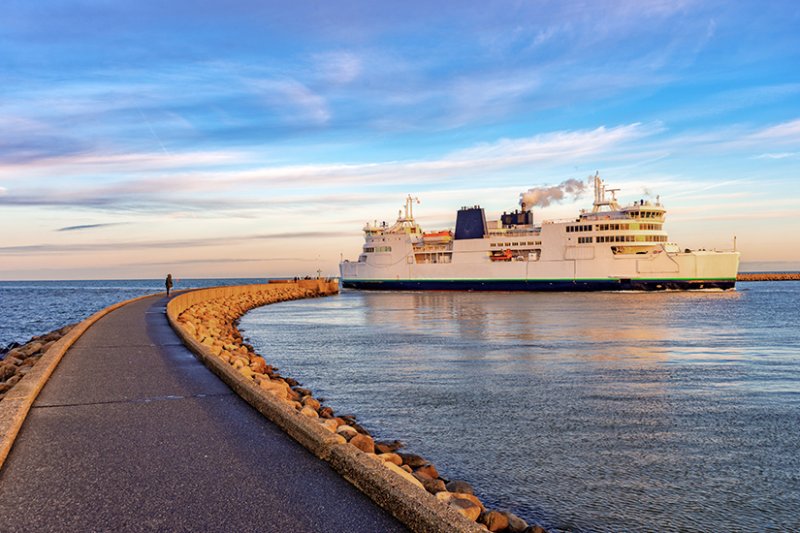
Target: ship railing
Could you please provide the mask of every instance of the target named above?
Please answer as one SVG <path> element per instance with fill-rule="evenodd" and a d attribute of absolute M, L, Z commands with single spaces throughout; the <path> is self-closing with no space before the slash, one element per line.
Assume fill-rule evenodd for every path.
<path fill-rule="evenodd" d="M 542 231 L 539 229 L 529 229 L 525 230 L 515 229 L 489 229 L 487 236 L 520 235 L 539 235 Z"/>
<path fill-rule="evenodd" d="M 579 221 L 579 219 L 573 218 L 570 218 L 566 219 L 556 219 L 546 220 L 541 223 L 544 225 L 553 224 L 574 223 Z"/>

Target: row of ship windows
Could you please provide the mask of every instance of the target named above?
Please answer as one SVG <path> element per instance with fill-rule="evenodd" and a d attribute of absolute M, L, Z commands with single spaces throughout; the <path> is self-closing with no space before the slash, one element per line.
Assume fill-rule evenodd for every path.
<path fill-rule="evenodd" d="M 647 211 L 643 211 L 639 212 L 635 211 L 633 212 L 629 212 L 628 214 L 630 218 L 659 218 L 663 215 L 661 212 Z"/>
<path fill-rule="evenodd" d="M 597 236 L 595 242 L 600 243 L 629 242 L 667 242 L 667 236 L 659 235 L 614 235 L 610 236 Z M 578 237 L 578 244 L 585 244 L 593 242 L 593 237 Z"/>
<path fill-rule="evenodd" d="M 378 253 L 387 252 L 391 252 L 392 248 L 389 246 L 382 246 L 380 247 L 365 247 L 364 250 L 365 253 L 371 253 L 375 252 Z"/>
<path fill-rule="evenodd" d="M 593 227 L 592 225 L 581 225 L 579 226 L 567 226 L 566 231 L 569 233 L 573 232 L 577 232 L 592 231 Z"/>
<path fill-rule="evenodd" d="M 510 242 L 490 243 L 490 247 L 497 247 L 502 248 L 512 246 L 540 246 L 542 241 L 521 241 L 519 242 Z"/>
<path fill-rule="evenodd" d="M 644 223 L 638 224 L 618 224 L 597 224 L 594 228 L 595 231 L 609 231 L 628 230 L 632 229 L 637 230 L 661 230 L 663 225 L 659 224 Z M 566 230 L 568 233 L 575 232 L 584 232 L 593 230 L 593 225 L 579 225 L 577 226 L 567 226 Z"/>
<path fill-rule="evenodd" d="M 596 242 L 667 242 L 667 235 L 599 235 Z M 578 243 L 588 243 L 592 242 L 592 237 L 578 237 Z M 581 239 L 586 239 L 582 241 Z"/>

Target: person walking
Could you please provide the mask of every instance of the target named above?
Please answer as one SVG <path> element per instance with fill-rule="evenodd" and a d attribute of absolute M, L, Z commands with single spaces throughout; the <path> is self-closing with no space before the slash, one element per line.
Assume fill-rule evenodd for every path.
<path fill-rule="evenodd" d="M 166 278 L 165 283 L 166 291 L 168 297 L 170 295 L 170 291 L 173 286 L 173 282 L 171 273 L 169 273 Z"/>

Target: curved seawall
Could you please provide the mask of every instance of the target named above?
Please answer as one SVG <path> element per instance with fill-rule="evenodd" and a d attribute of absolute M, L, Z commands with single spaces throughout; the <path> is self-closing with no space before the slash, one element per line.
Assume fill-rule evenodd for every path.
<path fill-rule="evenodd" d="M 315 455 L 329 463 L 333 468 L 374 501 L 413 530 L 436 532 L 465 532 L 486 530 L 474 521 L 484 514 L 499 521 L 506 519 L 497 513 L 485 513 L 482 505 L 471 493 L 446 490 L 443 485 L 434 497 L 420 479 L 423 473 L 411 472 L 408 461 L 418 463 L 433 483 L 438 477 L 433 466 L 417 456 L 395 453 L 391 446 L 377 443 L 351 417 L 337 417 L 291 378 L 284 378 L 250 347 L 243 342 L 235 326 L 235 321 L 250 309 L 281 301 L 334 294 L 338 292 L 338 282 L 318 280 L 302 280 L 295 283 L 277 283 L 203 289 L 180 294 L 171 300 L 167 306 L 168 320 L 185 344 L 216 374 L 244 399 Z M 518 520 L 516 529 L 522 531 L 527 525 Z M 459 490 L 458 486 L 452 485 L 448 488 Z"/>

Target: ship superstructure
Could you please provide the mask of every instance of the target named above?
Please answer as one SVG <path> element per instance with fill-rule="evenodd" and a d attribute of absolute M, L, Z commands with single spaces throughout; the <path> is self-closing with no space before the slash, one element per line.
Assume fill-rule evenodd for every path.
<path fill-rule="evenodd" d="M 394 225 L 372 223 L 364 226 L 365 242 L 357 261 L 345 260 L 339 265 L 344 288 L 411 290 L 502 290 L 544 291 L 732 289 L 735 285 L 740 253 L 733 251 L 682 250 L 668 239 L 664 226 L 666 211 L 658 198 L 655 202 L 640 200 L 623 207 L 616 201 L 616 189 L 608 189 L 597 174 L 593 178 L 594 200 L 591 211 L 582 211 L 574 219 L 547 221 L 534 225 L 532 206 L 521 203 L 521 209 L 502 214 L 497 220 L 487 221 L 484 210 L 480 206 L 462 207 L 457 213 L 455 230 L 424 232 L 414 219 L 413 206 L 416 199 L 409 196 Z"/>

